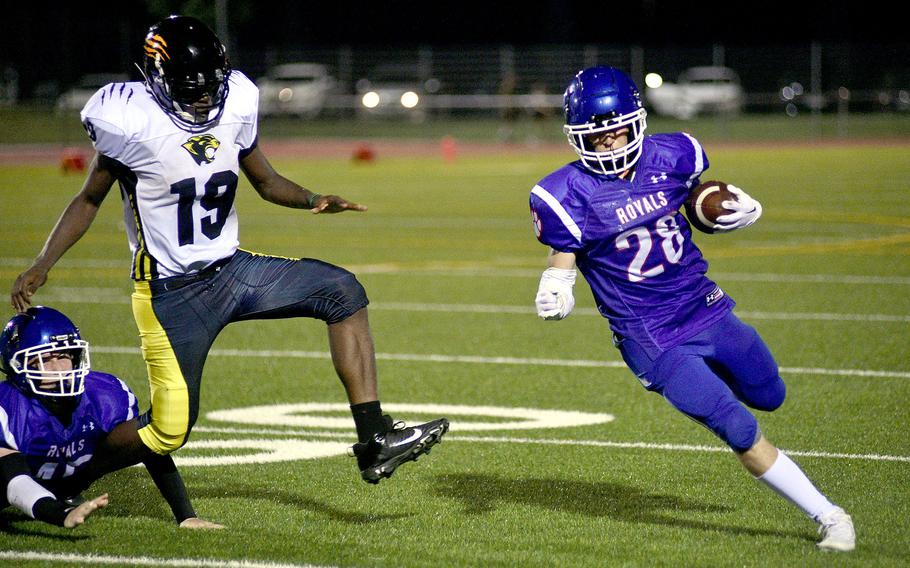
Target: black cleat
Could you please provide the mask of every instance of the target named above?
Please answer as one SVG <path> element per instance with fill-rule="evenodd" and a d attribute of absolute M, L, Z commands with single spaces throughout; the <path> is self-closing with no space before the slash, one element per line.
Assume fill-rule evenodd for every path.
<path fill-rule="evenodd" d="M 399 465 L 407 461 L 416 460 L 419 456 L 429 453 L 431 447 L 439 442 L 448 429 L 449 423 L 447 419 L 442 418 L 412 427 L 406 427 L 403 422 L 393 423 L 391 417 L 386 414 L 387 432 L 374 434 L 369 441 L 355 444 L 349 453 L 357 458 L 362 477 L 368 483 L 377 484 L 381 479 L 390 477 Z"/>

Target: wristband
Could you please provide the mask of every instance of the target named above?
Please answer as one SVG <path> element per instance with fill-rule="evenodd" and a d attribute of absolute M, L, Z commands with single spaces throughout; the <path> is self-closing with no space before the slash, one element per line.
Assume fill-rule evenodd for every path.
<path fill-rule="evenodd" d="M 549 267 L 544 271 L 542 276 L 545 278 L 556 280 L 571 287 L 574 287 L 577 275 L 577 270 L 574 268 L 568 269 L 553 267 Z"/>
<path fill-rule="evenodd" d="M 311 193 L 311 194 L 307 201 L 308 207 L 308 208 L 312 209 L 316 206 L 315 204 L 319 199 L 323 197 L 323 195 L 321 194 L 315 193 Z"/>

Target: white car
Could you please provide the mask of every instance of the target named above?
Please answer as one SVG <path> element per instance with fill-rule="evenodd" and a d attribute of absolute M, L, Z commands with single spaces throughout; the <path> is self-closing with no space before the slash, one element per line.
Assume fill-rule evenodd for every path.
<path fill-rule="evenodd" d="M 88 74 L 81 77 L 76 85 L 59 96 L 56 105 L 58 110 L 63 111 L 81 111 L 90 98 L 102 87 L 110 83 L 125 82 L 130 80 L 128 75 L 120 73 L 98 73 L 94 74 Z"/>
<path fill-rule="evenodd" d="M 299 62 L 279 65 L 270 69 L 265 77 L 260 78 L 257 82 L 260 92 L 260 115 L 267 116 L 286 114 L 311 118 L 317 116 L 322 110 L 329 95 L 335 87 L 335 79 L 329 75 L 328 69 L 324 64 Z"/>
<path fill-rule="evenodd" d="M 656 113 L 687 120 L 704 113 L 739 113 L 742 109 L 744 101 L 744 94 L 739 77 L 735 71 L 726 67 L 707 66 L 689 68 L 681 74 L 677 83 L 663 83 L 653 87 L 648 87 L 646 91 L 646 100 Z"/>

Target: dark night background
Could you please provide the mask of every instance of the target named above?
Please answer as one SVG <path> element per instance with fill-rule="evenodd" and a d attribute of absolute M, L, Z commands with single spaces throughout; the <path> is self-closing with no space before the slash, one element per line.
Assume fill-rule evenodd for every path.
<path fill-rule="evenodd" d="M 708 1 L 704 2 L 589 2 L 552 0 L 520 4 L 470 1 L 450 2 L 297 2 L 289 0 L 254 1 L 228 0 L 231 59 L 239 69 L 260 63 L 262 51 L 349 46 L 468 46 L 509 44 L 513 46 L 587 44 L 679 48 L 720 44 L 733 47 L 804 47 L 813 41 L 847 46 L 853 55 L 850 65 L 869 75 L 862 80 L 874 83 L 877 73 L 901 84 L 908 82 L 908 38 L 898 8 L 851 1 L 758 3 Z M 87 72 L 130 71 L 147 27 L 165 15 L 181 12 L 198 16 L 215 28 L 214 1 L 110 1 L 89 2 L 6 3 L 0 23 L 0 70 L 12 67 L 18 71 L 22 98 L 30 98 L 39 83 L 62 89 Z"/>

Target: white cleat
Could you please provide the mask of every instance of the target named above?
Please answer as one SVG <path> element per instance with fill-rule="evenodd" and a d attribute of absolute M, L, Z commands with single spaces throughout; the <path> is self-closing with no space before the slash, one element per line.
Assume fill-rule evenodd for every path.
<path fill-rule="evenodd" d="M 851 516 L 845 512 L 842 508 L 838 507 L 820 518 L 818 531 L 821 536 L 821 540 L 817 544 L 818 548 L 825 551 L 835 551 L 846 552 L 854 550 L 855 546 L 855 532 Z"/>

